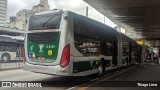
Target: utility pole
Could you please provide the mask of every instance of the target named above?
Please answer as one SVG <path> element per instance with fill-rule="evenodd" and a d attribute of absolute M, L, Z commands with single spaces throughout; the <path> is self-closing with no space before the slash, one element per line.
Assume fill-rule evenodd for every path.
<path fill-rule="evenodd" d="M 88 17 L 88 5 L 86 8 L 86 17 Z"/>

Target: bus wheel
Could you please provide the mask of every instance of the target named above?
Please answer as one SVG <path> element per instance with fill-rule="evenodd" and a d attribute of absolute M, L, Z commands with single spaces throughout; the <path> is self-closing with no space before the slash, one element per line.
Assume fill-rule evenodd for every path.
<path fill-rule="evenodd" d="M 1 60 L 4 62 L 9 62 L 10 60 L 10 55 L 8 53 L 4 53 L 2 56 Z"/>
<path fill-rule="evenodd" d="M 98 75 L 99 77 L 104 75 L 105 69 L 105 64 L 104 60 L 101 60 L 98 68 Z"/>

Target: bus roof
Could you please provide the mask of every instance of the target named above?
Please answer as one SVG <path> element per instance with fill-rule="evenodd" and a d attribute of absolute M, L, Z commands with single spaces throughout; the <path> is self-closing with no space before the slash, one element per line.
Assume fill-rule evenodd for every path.
<path fill-rule="evenodd" d="M 18 41 L 9 37 L 6 37 L 0 36 L 0 42 L 16 42 Z"/>
<path fill-rule="evenodd" d="M 16 43 L 18 41 L 23 41 L 25 39 L 21 37 L 19 37 L 21 38 L 12 36 L 6 35 L 0 35 L 0 42 L 9 42 L 13 43 L 11 42 Z"/>

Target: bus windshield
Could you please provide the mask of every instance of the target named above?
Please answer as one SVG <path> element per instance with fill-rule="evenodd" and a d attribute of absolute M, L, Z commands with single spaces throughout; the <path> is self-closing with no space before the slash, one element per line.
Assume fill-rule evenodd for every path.
<path fill-rule="evenodd" d="M 62 15 L 62 12 L 60 11 L 58 12 L 52 13 L 40 15 L 31 16 L 29 22 L 29 31 L 34 30 L 39 30 L 54 29 L 59 29 Z"/>

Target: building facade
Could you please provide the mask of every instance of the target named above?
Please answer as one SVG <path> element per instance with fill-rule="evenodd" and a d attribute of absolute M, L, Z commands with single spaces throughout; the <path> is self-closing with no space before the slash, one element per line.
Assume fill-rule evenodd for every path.
<path fill-rule="evenodd" d="M 0 0 L 0 26 L 5 26 L 6 25 L 7 15 L 7 0 Z"/>
<path fill-rule="evenodd" d="M 16 17 L 15 16 L 11 16 L 10 18 L 10 22 L 16 22 Z"/>
<path fill-rule="evenodd" d="M 16 28 L 16 17 L 15 16 L 11 16 L 9 20 L 10 20 L 9 23 L 8 22 L 6 26 L 12 28 Z"/>
<path fill-rule="evenodd" d="M 40 4 L 33 6 L 31 10 L 24 9 L 19 11 L 19 12 L 16 13 L 16 25 L 13 21 L 10 26 L 12 26 L 12 28 L 16 27 L 17 29 L 26 30 L 27 28 L 27 20 L 28 18 L 36 13 L 37 13 L 50 10 L 50 7 L 48 3 L 48 0 L 40 0 Z"/>

